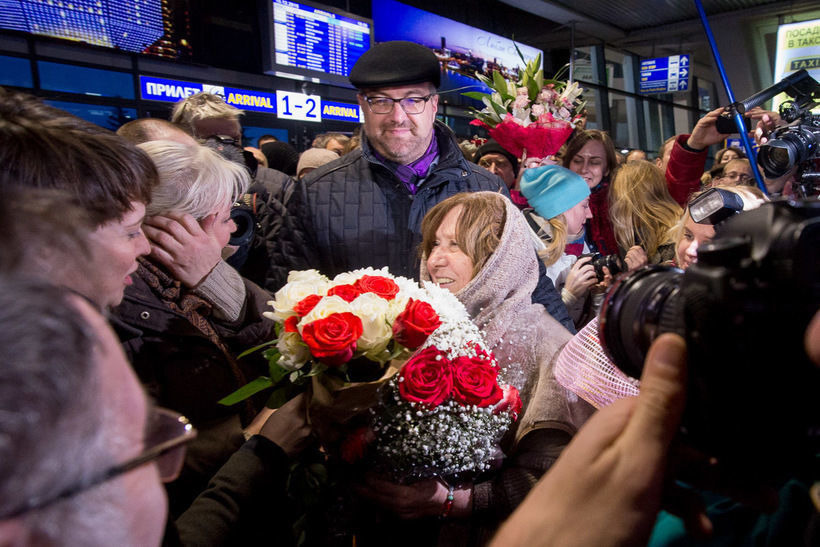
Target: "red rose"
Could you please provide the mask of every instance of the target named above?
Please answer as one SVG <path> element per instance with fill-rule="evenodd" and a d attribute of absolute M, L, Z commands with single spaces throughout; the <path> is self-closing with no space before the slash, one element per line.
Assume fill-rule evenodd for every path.
<path fill-rule="evenodd" d="M 341 285 L 335 286 L 330 289 L 327 294 L 329 296 L 338 296 L 347 302 L 351 302 L 362 293 L 353 285 L 347 284 L 345 285 Z"/>
<path fill-rule="evenodd" d="M 300 319 L 298 316 L 289 316 L 284 323 L 284 328 L 285 332 L 298 332 L 297 326 Z"/>
<path fill-rule="evenodd" d="M 303 317 L 309 313 L 318 303 L 323 297 L 319 295 L 314 294 L 306 297 L 300 301 L 294 306 L 294 310 L 298 315 L 299 317 Z"/>
<path fill-rule="evenodd" d="M 399 291 L 399 286 L 392 279 L 381 276 L 374 276 L 364 275 L 355 282 L 354 286 L 362 293 L 371 292 L 387 300 L 392 300 Z"/>
<path fill-rule="evenodd" d="M 505 385 L 502 390 L 503 394 L 501 401 L 493 408 L 493 414 L 498 414 L 504 412 L 509 412 L 515 421 L 522 410 L 522 402 L 520 398 L 519 391 L 514 387 L 509 385 Z"/>
<path fill-rule="evenodd" d="M 340 366 L 351 359 L 356 348 L 356 343 L 363 331 L 362 320 L 352 313 L 345 312 L 331 314 L 326 318 L 313 321 L 304 326 L 301 334 L 312 355 L 319 360 L 329 366 Z"/>
<path fill-rule="evenodd" d="M 440 318 L 429 303 L 411 298 L 402 312 L 397 316 L 392 329 L 394 339 L 400 344 L 410 349 L 416 349 L 425 342 L 429 335 L 433 333 L 441 324 Z"/>
<path fill-rule="evenodd" d="M 430 347 L 425 349 L 418 353 L 403 366 L 399 374 L 399 392 L 401 397 L 407 401 L 420 403 L 432 407 L 437 406 L 447 399 L 451 392 L 453 382 L 450 362 L 435 348 Z"/>
<path fill-rule="evenodd" d="M 482 358 L 476 357 L 472 358 L 460 357 L 453 361 L 453 396 L 455 400 L 464 405 L 475 405 L 479 407 L 486 407 L 494 404 L 502 399 L 502 391 L 497 382 L 498 369 Z"/>

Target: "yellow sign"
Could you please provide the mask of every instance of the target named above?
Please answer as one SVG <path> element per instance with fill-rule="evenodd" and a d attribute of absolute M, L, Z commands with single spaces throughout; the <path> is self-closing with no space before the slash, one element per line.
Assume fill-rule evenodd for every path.
<path fill-rule="evenodd" d="M 774 83 L 778 82 L 787 76 L 799 70 L 804 69 L 816 80 L 820 83 L 820 18 L 812 21 L 782 25 L 778 28 L 776 58 L 774 74 Z M 777 110 L 780 104 L 790 97 L 782 93 L 773 99 L 773 110 Z"/>

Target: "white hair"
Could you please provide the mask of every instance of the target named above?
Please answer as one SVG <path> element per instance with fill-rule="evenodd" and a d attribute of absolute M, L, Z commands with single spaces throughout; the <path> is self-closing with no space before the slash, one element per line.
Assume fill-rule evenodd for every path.
<path fill-rule="evenodd" d="M 178 124 L 192 130 L 194 122 L 203 119 L 210 119 L 214 118 L 227 119 L 238 121 L 239 117 L 243 115 L 244 111 L 227 104 L 221 96 L 211 93 L 201 92 L 190 96 L 176 103 L 171 114 L 171 123 Z"/>
<path fill-rule="evenodd" d="M 159 173 L 159 184 L 153 189 L 151 203 L 146 206 L 146 216 L 166 214 L 171 212 L 189 214 L 199 220 L 235 201 L 246 190 L 250 183 L 250 175 L 245 167 L 222 157 L 215 151 L 203 146 L 192 146 L 170 141 L 159 140 L 137 145 L 151 157 Z"/>

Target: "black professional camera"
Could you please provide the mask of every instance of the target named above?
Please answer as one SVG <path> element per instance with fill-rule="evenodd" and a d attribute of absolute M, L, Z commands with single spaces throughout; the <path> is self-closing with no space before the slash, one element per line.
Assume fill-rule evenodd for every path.
<path fill-rule="evenodd" d="M 676 332 L 687 340 L 689 383 L 682 430 L 688 442 L 720 460 L 739 475 L 772 477 L 811 470 L 820 445 L 820 371 L 806 356 L 803 338 L 807 325 L 820 306 L 820 201 L 776 201 L 737 215 L 716 227 L 717 236 L 698 250 L 698 261 L 684 272 L 676 268 L 652 266 L 618 278 L 607 295 L 601 311 L 599 329 L 602 344 L 616 365 L 632 377 L 640 377 L 645 356 L 652 341 L 663 332 Z"/>
<path fill-rule="evenodd" d="M 613 277 L 622 272 L 627 270 L 626 266 L 619 256 L 615 254 L 609 255 L 603 255 L 599 253 L 589 253 L 587 254 L 583 254 L 578 258 L 592 257 L 589 263 L 594 268 L 598 282 L 602 282 L 605 276 L 604 267 L 608 268 L 610 273 Z"/>
<path fill-rule="evenodd" d="M 768 178 L 778 178 L 785 175 L 797 166 L 797 194 L 806 197 L 816 194 L 817 183 L 820 179 L 820 115 L 813 115 L 807 107 L 802 107 L 792 101 L 781 104 L 780 111 L 781 117 L 788 122 L 800 121 L 800 124 L 778 128 L 771 134 L 767 143 L 761 146 L 758 155 L 758 163 Z"/>
<path fill-rule="evenodd" d="M 736 102 L 726 108 L 727 113 L 718 119 L 716 125 L 717 130 L 722 133 L 734 133 L 736 129 L 730 120 L 784 92 L 794 99 L 780 105 L 780 115 L 783 121 L 792 125 L 779 128 L 770 135 L 768 142 L 760 147 L 757 156 L 757 161 L 768 179 L 775 179 L 787 175 L 792 169 L 797 168 L 795 194 L 801 197 L 808 197 L 817 194 L 816 186 L 820 179 L 820 116 L 811 114 L 811 110 L 820 104 L 820 85 L 803 69 L 792 74 L 770 87 L 757 93 L 741 102 Z M 743 118 L 747 132 L 750 128 L 749 121 Z"/>

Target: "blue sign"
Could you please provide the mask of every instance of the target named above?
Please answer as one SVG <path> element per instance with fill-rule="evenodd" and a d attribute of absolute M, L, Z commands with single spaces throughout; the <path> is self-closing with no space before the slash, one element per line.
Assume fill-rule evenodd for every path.
<path fill-rule="evenodd" d="M 640 67 L 640 93 L 647 94 L 685 91 L 689 89 L 690 63 L 690 55 L 675 55 L 673 56 L 642 60 Z"/>
<path fill-rule="evenodd" d="M 321 115 L 323 119 L 358 123 L 361 118 L 360 108 L 358 104 L 351 104 L 328 101 L 322 101 L 322 111 Z"/>
<path fill-rule="evenodd" d="M 276 114 L 276 94 L 258 91 L 247 90 L 222 86 L 166 79 L 140 75 L 141 99 L 168 102 L 176 102 L 199 92 L 207 92 L 222 96 L 226 103 L 241 109 L 272 114 Z M 316 115 L 308 121 L 320 121 L 324 119 L 360 123 L 360 109 L 358 105 L 354 104 L 326 101 L 317 101 Z"/>
<path fill-rule="evenodd" d="M 145 76 L 140 75 L 140 80 L 141 98 L 145 100 L 151 100 L 167 102 L 176 102 L 189 96 L 203 91 L 203 84 L 192 83 Z"/>

